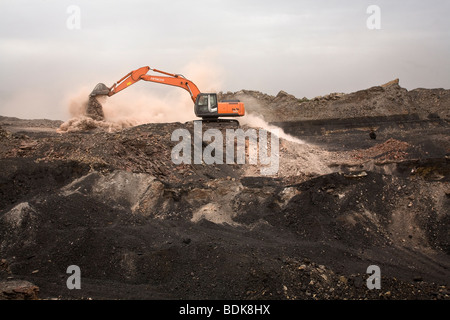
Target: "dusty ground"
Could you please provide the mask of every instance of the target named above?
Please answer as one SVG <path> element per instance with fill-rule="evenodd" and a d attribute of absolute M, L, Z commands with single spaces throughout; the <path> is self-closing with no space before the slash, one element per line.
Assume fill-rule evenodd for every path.
<path fill-rule="evenodd" d="M 123 129 L 90 119 L 77 119 L 70 122 L 0 118 L 0 280 L 1 298 L 126 299 L 449 299 L 450 261 L 449 213 L 450 195 L 449 179 L 450 129 L 446 115 L 450 108 L 442 90 L 438 101 L 426 103 L 425 99 L 436 99 L 436 90 L 405 91 L 396 84 L 374 88 L 347 95 L 332 95 L 307 102 L 298 99 L 285 110 L 294 112 L 297 103 L 313 103 L 329 112 L 313 119 L 277 119 L 277 125 L 306 143 L 299 144 L 285 140 L 280 141 L 280 169 L 275 176 L 262 176 L 257 165 L 174 165 L 169 155 L 175 143 L 169 138 L 176 128 L 193 129 L 193 123 L 147 124 Z M 364 106 L 390 101 L 397 103 L 403 98 L 405 112 L 393 114 L 375 114 Z M 76 264 L 81 268 L 82 290 L 68 290 L 66 268 Z M 368 265 L 378 265 L 381 270 L 381 290 L 369 290 L 366 285 Z M 358 96 L 361 111 L 344 116 L 324 106 L 337 101 L 348 101 L 347 110 L 354 108 Z M 256 96 L 247 92 L 247 109 L 253 112 L 261 107 L 250 101 L 250 97 L 260 104 L 274 99 L 266 95 Z M 435 108 L 426 115 L 413 112 L 418 102 Z M 271 107 L 260 112 L 270 122 Z M 376 139 L 368 135 L 373 129 Z"/>

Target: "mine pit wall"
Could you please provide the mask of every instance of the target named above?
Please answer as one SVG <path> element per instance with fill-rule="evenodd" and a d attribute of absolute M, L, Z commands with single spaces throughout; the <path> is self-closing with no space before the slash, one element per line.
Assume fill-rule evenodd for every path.
<path fill-rule="evenodd" d="M 352 118 L 344 119 L 328 119 L 296 121 L 274 122 L 270 123 L 283 129 L 286 133 L 310 143 L 321 145 L 332 151 L 340 151 L 369 148 L 376 144 L 392 138 L 408 142 L 415 145 L 422 145 L 423 151 L 428 153 L 428 157 L 444 157 L 448 153 L 446 146 L 449 142 L 444 138 L 450 134 L 450 126 L 448 120 L 440 118 L 434 114 L 429 114 L 428 118 L 424 119 L 416 114 Z M 373 130 L 375 134 L 375 139 L 370 139 L 370 134 Z"/>
<path fill-rule="evenodd" d="M 301 138 L 308 136 L 320 135 L 328 132 L 333 133 L 341 131 L 342 132 L 352 133 L 354 131 L 365 131 L 369 132 L 373 130 L 377 132 L 382 132 L 389 129 L 399 130 L 430 129 L 436 128 L 449 127 L 448 121 L 440 118 L 436 115 L 430 114 L 428 119 L 422 119 L 416 114 L 409 114 L 407 115 L 379 116 L 373 117 L 359 117 L 343 119 L 326 119 L 298 121 L 272 122 L 270 124 L 280 127 L 288 134 Z"/>

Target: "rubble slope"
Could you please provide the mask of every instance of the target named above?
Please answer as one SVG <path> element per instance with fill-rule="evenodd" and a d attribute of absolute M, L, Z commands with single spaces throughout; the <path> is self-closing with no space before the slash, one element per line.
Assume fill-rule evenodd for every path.
<path fill-rule="evenodd" d="M 170 154 L 177 142 L 170 135 L 177 129 L 185 129 L 193 134 L 193 123 L 153 123 L 111 130 L 105 123 L 66 131 L 57 130 L 62 122 L 0 118 L 0 288 L 0 298 L 117 299 L 449 299 L 450 251 L 449 126 L 444 116 L 446 108 L 433 110 L 440 119 L 427 117 L 432 109 L 419 116 L 418 105 L 439 106 L 446 92 L 439 92 L 441 98 L 433 101 L 433 92 L 405 91 L 394 84 L 372 88 L 325 102 L 325 98 L 307 102 L 300 113 L 293 106 L 284 109 L 296 117 L 284 122 L 278 117 L 279 126 L 305 142 L 301 144 L 280 138 L 280 165 L 276 174 L 267 177 L 261 174 L 261 166 L 249 164 L 174 164 Z M 247 103 L 250 112 L 257 109 L 269 119 L 275 103 L 271 96 L 244 92 L 259 104 Z M 368 290 L 366 269 L 371 265 L 378 265 L 383 273 L 381 290 Z M 69 290 L 67 268 L 72 265 L 80 266 L 82 290 Z M 359 114 L 361 122 L 349 126 L 357 105 L 368 112 Z M 380 107 L 389 103 L 402 105 L 390 114 Z M 277 105 L 295 98 L 281 93 Z M 397 117 L 402 110 L 415 113 L 417 117 Z M 325 117 L 338 117 L 342 123 L 327 122 Z M 313 106 L 328 112 L 312 114 Z M 370 128 L 377 132 L 375 140 L 369 134 Z M 226 126 L 219 130 L 226 136 Z"/>

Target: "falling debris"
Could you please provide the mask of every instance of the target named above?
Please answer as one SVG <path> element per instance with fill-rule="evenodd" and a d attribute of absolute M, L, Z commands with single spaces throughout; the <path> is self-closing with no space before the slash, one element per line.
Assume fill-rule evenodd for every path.
<path fill-rule="evenodd" d="M 94 97 L 90 96 L 86 106 L 86 116 L 98 121 L 102 121 L 105 118 L 102 106 L 99 102 L 96 97 Z"/>
<path fill-rule="evenodd" d="M 105 116 L 102 105 L 98 100 L 99 96 L 94 96 L 90 95 L 87 101 L 81 102 L 82 108 L 82 113 L 77 115 L 73 118 L 68 120 L 61 124 L 57 131 L 58 132 L 65 132 L 88 131 L 96 129 L 99 129 L 110 132 L 120 130 L 129 125 L 126 123 L 109 122 L 105 120 Z"/>

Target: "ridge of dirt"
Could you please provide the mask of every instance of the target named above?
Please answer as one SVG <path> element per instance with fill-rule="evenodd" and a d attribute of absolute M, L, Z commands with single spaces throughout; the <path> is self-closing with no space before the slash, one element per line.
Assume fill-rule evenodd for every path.
<path fill-rule="evenodd" d="M 332 93 L 310 99 L 306 98 L 298 98 L 283 91 L 274 96 L 251 90 L 243 90 L 236 92 L 220 92 L 219 99 L 238 99 L 244 102 L 248 112 L 260 114 L 267 122 L 294 121 L 329 119 L 345 119 L 361 117 L 370 117 L 415 114 L 419 115 L 422 120 L 430 117 L 446 119 L 450 119 L 450 90 L 442 89 L 428 89 L 420 88 L 409 91 L 401 87 L 398 78 L 383 85 L 377 86 L 351 93 Z"/>

